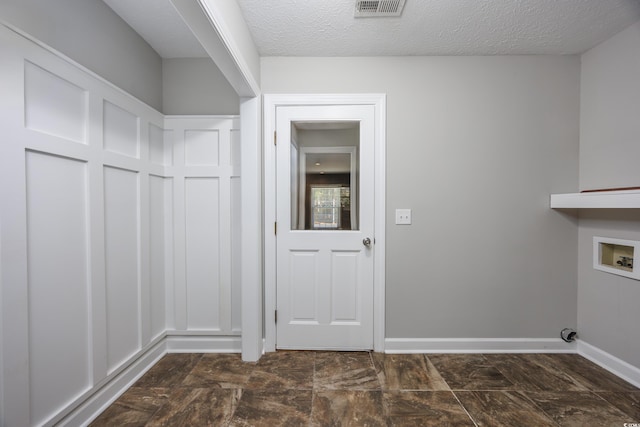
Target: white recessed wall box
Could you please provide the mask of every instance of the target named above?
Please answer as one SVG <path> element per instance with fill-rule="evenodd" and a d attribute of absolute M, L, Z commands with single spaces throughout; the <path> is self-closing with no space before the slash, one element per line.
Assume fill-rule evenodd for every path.
<path fill-rule="evenodd" d="M 612 238 L 594 236 L 593 241 L 593 264 L 595 269 L 637 280 L 640 280 L 640 268 L 636 268 L 634 258 L 640 251 L 640 241 L 635 241 Z"/>

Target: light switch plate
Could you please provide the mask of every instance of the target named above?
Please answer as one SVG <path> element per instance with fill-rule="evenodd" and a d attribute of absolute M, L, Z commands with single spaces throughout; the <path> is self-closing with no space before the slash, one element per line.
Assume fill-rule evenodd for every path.
<path fill-rule="evenodd" d="M 400 225 L 409 225 L 412 223 L 411 220 L 411 209 L 396 209 L 395 214 L 395 224 Z"/>

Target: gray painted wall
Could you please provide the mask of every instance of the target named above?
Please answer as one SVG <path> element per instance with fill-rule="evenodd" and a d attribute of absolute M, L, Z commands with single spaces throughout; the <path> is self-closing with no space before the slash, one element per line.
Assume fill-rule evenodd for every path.
<path fill-rule="evenodd" d="M 640 27 L 639 22 L 582 55 L 580 171 L 580 189 L 636 186 L 640 184 L 640 82 Z M 622 210 L 595 210 L 581 210 L 579 214 L 579 250 L 578 329 L 581 339 L 639 368 L 640 364 L 640 311 L 637 306 L 640 299 L 640 282 L 635 280 L 594 270 L 592 266 L 592 236 L 612 237 L 640 241 L 640 209 Z"/>
<path fill-rule="evenodd" d="M 580 190 L 636 186 L 640 186 L 640 168 L 638 162 L 640 154 L 640 21 L 582 55 L 580 149 Z"/>
<path fill-rule="evenodd" d="M 580 339 L 605 351 L 635 366 L 640 368 L 640 311 L 638 307 L 640 300 L 640 281 L 635 280 L 593 269 L 593 236 L 618 238 L 632 240 L 640 240 L 640 209 L 621 210 L 581 210 L 579 223 L 578 302 L 578 331 Z"/>
<path fill-rule="evenodd" d="M 577 315 L 577 285 L 576 252 L 578 233 L 576 217 L 549 210 L 549 193 L 576 191 L 578 184 L 579 95 L 580 64 L 578 57 L 517 56 L 497 57 L 315 58 L 263 58 L 261 72 L 263 93 L 339 93 L 370 92 L 387 93 L 387 251 L 386 336 L 392 338 L 557 337 L 561 328 L 575 326 Z M 395 208 L 413 208 L 413 226 L 396 226 L 393 222 Z"/>
<path fill-rule="evenodd" d="M 162 62 L 158 54 L 116 14 L 104 3 L 100 0 L 1 0 L 0 5 L 0 19 L 33 36 L 79 63 L 158 110 L 162 110 Z"/>
<path fill-rule="evenodd" d="M 171 115 L 195 115 L 202 114 L 206 115 L 219 114 L 223 115 L 232 114 L 239 114 L 239 97 L 221 72 L 210 58 L 176 58 L 162 60 L 163 100 L 163 113 Z"/>

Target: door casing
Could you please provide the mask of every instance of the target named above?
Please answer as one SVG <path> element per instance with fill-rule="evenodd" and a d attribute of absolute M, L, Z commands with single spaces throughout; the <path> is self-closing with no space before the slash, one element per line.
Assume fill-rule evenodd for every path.
<path fill-rule="evenodd" d="M 374 258 L 374 299 L 373 303 L 374 341 L 374 352 L 384 352 L 385 330 L 385 220 L 386 198 L 385 194 L 386 182 L 386 94 L 282 94 L 272 95 L 263 96 L 264 116 L 264 215 L 264 302 L 265 352 L 276 351 L 276 321 L 275 317 L 276 305 L 276 238 L 275 234 L 276 210 L 276 155 L 275 144 L 276 110 L 280 106 L 373 105 L 375 109 L 374 150 L 375 197 L 374 206 L 374 240 L 376 248 Z"/>

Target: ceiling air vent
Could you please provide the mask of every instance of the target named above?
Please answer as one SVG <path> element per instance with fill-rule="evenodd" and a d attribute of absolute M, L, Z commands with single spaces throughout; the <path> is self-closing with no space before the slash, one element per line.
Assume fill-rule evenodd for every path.
<path fill-rule="evenodd" d="M 354 17 L 392 17 L 401 15 L 406 0 L 356 0 L 355 13 Z"/>

